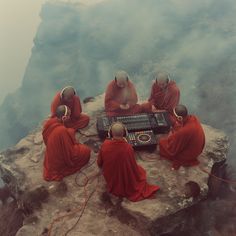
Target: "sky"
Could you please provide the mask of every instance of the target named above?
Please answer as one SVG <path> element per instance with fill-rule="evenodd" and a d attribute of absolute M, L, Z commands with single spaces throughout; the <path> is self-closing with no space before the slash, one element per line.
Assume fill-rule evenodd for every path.
<path fill-rule="evenodd" d="M 26 66 L 30 57 L 33 44 L 33 40 L 36 33 L 41 20 L 39 15 L 41 10 L 42 4 L 47 0 L 0 0 L 0 69 L 0 104 L 2 103 L 4 98 L 7 94 L 15 91 L 21 84 L 22 79 L 25 71 Z M 79 2 L 88 5 L 103 1 L 101 0 L 67 0 L 67 2 Z M 52 2 L 54 2 L 59 0 L 51 0 Z"/>
<path fill-rule="evenodd" d="M 22 0 L 18 1 L 14 0 L 0 0 L 0 68 L 0 102 L 1 104 L 7 93 L 14 92 L 20 85 L 24 74 L 25 68 L 28 62 L 29 58 L 31 54 L 31 49 L 33 45 L 33 39 L 37 31 L 37 28 L 40 22 L 39 14 L 41 9 L 41 7 L 45 0 Z"/>

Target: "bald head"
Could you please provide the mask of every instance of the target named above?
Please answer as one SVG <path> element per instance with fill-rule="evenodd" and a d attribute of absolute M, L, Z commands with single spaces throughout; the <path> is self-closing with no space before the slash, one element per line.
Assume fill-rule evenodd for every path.
<path fill-rule="evenodd" d="M 112 126 L 111 130 L 112 134 L 113 137 L 116 138 L 122 138 L 124 135 L 125 131 L 124 126 L 123 124 L 119 122 L 115 122 Z"/>
<path fill-rule="evenodd" d="M 129 77 L 127 73 L 124 71 L 120 71 L 116 73 L 115 77 L 116 83 L 118 87 L 123 88 L 127 86 L 128 82 L 128 77 Z"/>
<path fill-rule="evenodd" d="M 65 87 L 63 90 L 62 88 L 61 95 L 63 99 L 63 100 L 68 101 L 70 101 L 73 97 L 75 94 L 75 90 L 72 86 L 69 86 Z"/>
<path fill-rule="evenodd" d="M 183 118 L 187 117 L 188 113 L 188 111 L 186 107 L 187 106 L 181 105 L 180 104 L 176 106 L 175 109 L 175 113 L 179 116 L 183 117 Z"/>
<path fill-rule="evenodd" d="M 156 74 L 156 81 L 159 86 L 164 89 L 165 88 L 167 87 L 169 80 L 169 75 L 165 72 L 160 72 Z"/>
<path fill-rule="evenodd" d="M 57 107 L 56 112 L 56 117 L 59 119 L 63 119 L 61 118 L 65 117 L 69 118 L 70 116 L 71 111 L 70 111 L 69 107 L 65 106 L 66 105 L 61 105 Z"/>

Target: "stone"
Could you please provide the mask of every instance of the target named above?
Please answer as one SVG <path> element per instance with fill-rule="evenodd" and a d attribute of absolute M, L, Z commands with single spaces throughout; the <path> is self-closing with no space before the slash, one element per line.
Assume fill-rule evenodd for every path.
<path fill-rule="evenodd" d="M 24 188 L 28 192 L 40 184 L 46 188 L 50 196 L 46 202 L 41 202 L 39 207 L 34 208 L 34 213 L 40 220 L 34 223 L 30 223 L 22 228 L 18 235 L 24 231 L 26 235 L 39 235 L 60 215 L 60 220 L 54 222 L 52 229 L 53 235 L 64 235 L 67 230 L 73 226 L 81 211 L 86 204 L 82 217 L 70 233 L 70 235 L 107 235 L 155 235 L 155 232 L 167 232 L 166 229 L 175 229 L 182 218 L 185 217 L 184 211 L 189 208 L 197 204 L 202 200 L 206 198 L 208 194 L 208 181 L 209 177 L 206 172 L 211 172 L 213 167 L 217 164 L 225 160 L 229 145 L 226 135 L 222 132 L 207 125 L 203 125 L 206 136 L 206 145 L 203 152 L 199 157 L 200 165 L 188 168 L 181 167 L 178 171 L 171 171 L 171 163 L 166 160 L 160 159 L 156 151 L 151 152 L 141 151 L 136 151 L 138 164 L 142 166 L 147 172 L 148 182 L 152 184 L 157 184 L 162 188 L 156 194 L 154 199 L 149 199 L 138 202 L 131 202 L 124 198 L 120 205 L 119 201 L 113 197 L 108 200 L 104 198 L 103 194 L 106 189 L 104 178 L 99 174 L 99 169 L 96 164 L 97 155 L 93 152 L 88 166 L 84 167 L 81 171 L 65 178 L 62 182 L 47 182 L 43 180 L 43 172 L 42 174 L 44 144 L 40 140 L 40 130 L 31 133 L 29 137 L 17 144 L 18 148 L 23 146 L 29 148 L 28 154 L 18 154 L 12 163 L 4 164 L 4 168 L 8 170 L 14 176 L 24 176 L 20 182 L 20 188 Z M 90 124 L 78 134 L 80 142 L 86 142 L 93 147 L 94 143 L 99 147 L 102 142 L 97 135 L 96 124 L 96 117 L 104 114 L 104 94 L 95 98 L 95 100 L 84 104 L 83 111 L 91 116 Z M 200 187 L 200 194 L 195 194 L 195 190 L 186 198 L 185 194 L 186 188 L 186 183 L 193 181 Z M 81 187 L 76 183 L 83 183 L 86 175 L 89 180 L 85 187 Z M 96 218 L 96 227 L 89 222 L 93 222 Z M 11 168 L 15 165 L 16 169 Z M 2 159 L 8 158 L 7 156 Z"/>

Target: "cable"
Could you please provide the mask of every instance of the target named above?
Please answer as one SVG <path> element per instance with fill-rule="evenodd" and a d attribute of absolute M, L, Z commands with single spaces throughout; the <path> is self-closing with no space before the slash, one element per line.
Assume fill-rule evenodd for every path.
<path fill-rule="evenodd" d="M 87 196 L 87 192 L 86 187 L 90 180 L 93 182 L 96 177 L 98 177 L 98 180 L 97 185 L 98 187 L 99 177 L 102 174 L 99 172 L 95 174 L 90 177 L 89 177 L 83 172 L 81 171 L 91 167 L 96 161 L 96 157 L 93 162 L 90 164 L 81 169 L 77 174 L 75 178 L 75 182 L 77 186 L 85 188 L 84 189 L 84 194 L 85 200 L 82 205 L 71 212 L 63 215 L 54 219 L 50 225 L 49 230 L 47 235 L 50 236 L 52 231 L 53 225 L 57 222 L 66 217 L 74 214 L 82 210 L 80 217 L 76 223 L 70 230 L 66 232 L 66 234 L 72 230 L 78 223 L 83 214 L 84 211 L 87 204 L 89 200 L 97 189 L 97 186 L 95 189 L 89 196 L 88 198 Z M 85 180 L 84 184 L 79 184 L 77 180 L 77 179 L 80 174 L 82 174 L 84 175 L 86 180 Z"/>
<path fill-rule="evenodd" d="M 205 173 L 206 173 L 211 176 L 217 179 L 230 184 L 236 184 L 236 180 L 224 179 L 217 176 L 211 173 L 205 169 L 199 166 L 199 169 Z"/>
<path fill-rule="evenodd" d="M 82 217 L 86 207 L 89 201 L 93 195 L 97 190 L 98 185 L 99 181 L 99 176 L 98 176 L 97 180 L 98 179 L 96 188 L 92 191 L 86 200 L 83 206 L 83 208 L 79 216 L 79 217 L 75 223 L 70 229 L 66 231 L 65 236 L 67 236 L 69 232 L 71 232 L 76 226 L 79 222 Z"/>

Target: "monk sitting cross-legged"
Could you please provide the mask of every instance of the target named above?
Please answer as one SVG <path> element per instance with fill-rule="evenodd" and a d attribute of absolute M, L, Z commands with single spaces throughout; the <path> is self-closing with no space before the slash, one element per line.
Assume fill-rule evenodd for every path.
<path fill-rule="evenodd" d="M 153 106 L 153 112 L 154 112 L 158 110 L 166 110 L 170 113 L 172 114 L 173 109 L 178 105 L 180 97 L 180 93 L 179 89 L 174 81 L 170 80 L 169 76 L 168 74 L 164 72 L 159 72 L 161 73 L 157 73 L 156 78 L 152 86 L 151 90 L 151 94 L 149 100 L 152 104 Z"/>
<path fill-rule="evenodd" d="M 105 110 L 107 115 L 109 116 L 130 115 L 131 115 L 144 112 L 150 112 L 151 110 L 151 103 L 137 104 L 138 100 L 136 90 L 133 84 L 129 79 L 128 74 L 124 71 L 119 71 L 116 75 L 114 80 L 109 83 L 106 90 L 105 95 Z"/>
<path fill-rule="evenodd" d="M 51 105 L 51 113 L 52 117 L 56 117 L 56 110 L 59 105 L 65 105 L 69 107 L 71 111 L 71 115 L 69 120 L 65 121 L 64 125 L 68 128 L 72 128 L 76 130 L 83 128 L 87 126 L 89 122 L 89 116 L 83 113 L 82 114 L 82 109 L 79 96 L 76 93 L 74 88 L 70 86 L 68 86 L 61 90 L 63 91 L 57 93 L 54 98 Z"/>
<path fill-rule="evenodd" d="M 42 134 L 44 142 L 46 146 L 44 161 L 44 173 L 43 175 L 45 180 L 50 181 L 54 180 L 59 181 L 63 179 L 63 177 L 70 175 L 80 170 L 83 166 L 87 164 L 90 158 L 90 154 L 91 150 L 86 146 L 77 142 L 75 138 L 75 130 L 64 126 L 64 122 L 70 117 L 70 109 L 64 105 L 60 105 L 56 111 L 56 117 L 48 119 L 44 125 Z"/>
<path fill-rule="evenodd" d="M 110 139 L 105 140 L 101 147 L 98 158 L 97 163 L 100 168 L 102 168 L 102 171 L 107 184 L 107 188 L 108 192 L 120 198 L 124 197 L 132 201 L 138 201 L 147 198 L 151 197 L 159 188 L 158 186 L 148 184 L 146 178 L 146 172 L 141 166 L 137 165 L 135 158 L 134 151 L 131 145 L 127 143 L 124 137 L 125 132 L 125 128 L 122 123 L 117 122 L 112 125 L 110 132 L 112 137 L 111 141 Z"/>
<path fill-rule="evenodd" d="M 170 134 L 166 137 L 160 138 L 159 143 L 160 152 L 160 156 L 172 161 L 173 163 L 173 168 L 177 169 L 181 166 L 190 166 L 197 165 L 199 162 L 197 158 L 203 150 L 205 143 L 205 137 L 204 132 L 200 123 L 196 116 L 192 115 L 188 115 L 188 112 L 186 107 L 182 105 L 178 105 L 174 110 L 174 114 L 178 121 L 173 128 Z"/>

